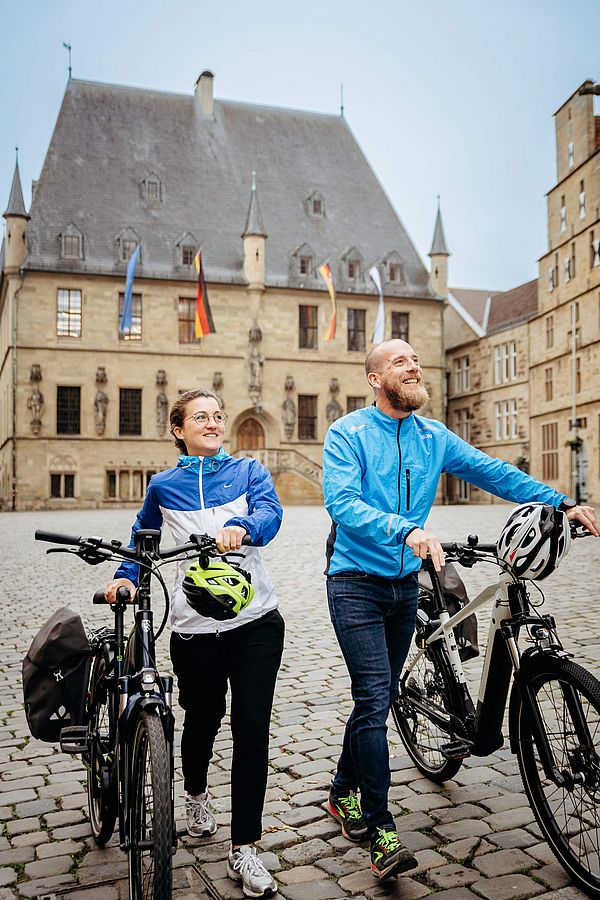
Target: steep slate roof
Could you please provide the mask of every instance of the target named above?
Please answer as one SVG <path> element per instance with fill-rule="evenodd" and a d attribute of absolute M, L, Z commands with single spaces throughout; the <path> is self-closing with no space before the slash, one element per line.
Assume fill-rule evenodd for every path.
<path fill-rule="evenodd" d="M 522 323 L 528 320 L 538 311 L 538 280 L 534 279 L 508 291 L 493 295 L 491 299 L 491 304 L 487 330 L 487 335 Z"/>
<path fill-rule="evenodd" d="M 441 210 L 438 204 L 438 206 L 431 249 L 428 255 L 444 255 L 448 256 L 451 255 L 448 249 L 445 236 L 442 219 Z"/>
<path fill-rule="evenodd" d="M 266 247 L 266 280 L 269 285 L 287 286 L 292 283 L 290 261 L 293 249 L 306 242 L 315 252 L 315 264 L 330 258 L 338 290 L 376 293 L 370 279 L 344 285 L 336 262 L 349 245 L 359 248 L 367 268 L 392 251 L 397 251 L 405 265 L 406 285 L 386 285 L 386 294 L 433 297 L 425 267 L 343 117 L 215 99 L 214 118 L 203 117 L 197 97 L 75 80 L 68 83 L 56 126 L 32 202 L 28 264 L 31 268 L 116 274 L 124 273 L 127 264 L 117 261 L 116 236 L 127 227 L 142 240 L 138 277 L 193 279 L 193 271 L 178 264 L 175 243 L 183 232 L 192 232 L 202 243 L 207 280 L 244 283 L 242 233 L 248 210 L 251 171 L 256 170 L 264 227 L 269 235 Z M 60 260 L 59 234 L 71 223 L 84 234 L 84 260 Z M 161 181 L 161 202 L 152 206 L 141 198 L 140 183 L 153 174 Z M 311 216 L 304 201 L 317 189 L 325 199 L 325 216 Z M 302 279 L 306 287 L 326 289 L 316 276 Z"/>
<path fill-rule="evenodd" d="M 10 215 L 15 216 L 19 216 L 29 218 L 24 202 L 19 171 L 18 162 L 16 162 L 11 189 L 7 208 L 3 215 L 5 217 Z"/>
<path fill-rule="evenodd" d="M 251 194 L 251 198 L 245 227 L 243 232 L 243 236 L 252 235 L 267 237 L 264 227 L 256 189 L 255 178 L 255 172 L 252 173 L 253 180 Z"/>

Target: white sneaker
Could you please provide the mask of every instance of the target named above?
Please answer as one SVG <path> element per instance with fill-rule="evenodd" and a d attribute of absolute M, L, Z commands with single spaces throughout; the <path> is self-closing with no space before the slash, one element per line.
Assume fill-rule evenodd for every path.
<path fill-rule="evenodd" d="M 251 897 L 271 897 L 278 889 L 277 883 L 258 857 L 255 846 L 245 845 L 235 850 L 230 849 L 228 858 L 227 873 L 230 878 L 241 883 L 245 895 Z"/>
<path fill-rule="evenodd" d="M 207 789 L 203 794 L 200 794 L 195 797 L 188 794 L 185 795 L 186 810 L 186 824 L 188 834 L 193 837 L 207 837 L 215 834 L 217 827 L 215 819 L 209 809 L 209 794 Z"/>

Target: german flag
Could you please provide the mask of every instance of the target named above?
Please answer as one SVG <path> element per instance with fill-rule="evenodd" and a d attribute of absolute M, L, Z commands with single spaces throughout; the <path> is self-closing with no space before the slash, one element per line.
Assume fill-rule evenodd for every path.
<path fill-rule="evenodd" d="M 203 273 L 201 251 L 199 250 L 196 255 L 194 262 L 198 280 L 195 320 L 195 335 L 197 339 L 216 331 L 210 307 Z"/>
<path fill-rule="evenodd" d="M 332 311 L 330 322 L 325 338 L 325 341 L 332 341 L 335 336 L 336 326 L 336 301 L 335 290 L 333 282 L 333 278 L 330 265 L 327 263 L 320 265 L 318 270 L 326 285 L 329 293 L 331 303 Z"/>

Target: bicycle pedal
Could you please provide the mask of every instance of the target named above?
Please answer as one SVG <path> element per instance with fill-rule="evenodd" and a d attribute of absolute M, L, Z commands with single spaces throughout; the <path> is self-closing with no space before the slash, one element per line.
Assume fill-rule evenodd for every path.
<path fill-rule="evenodd" d="M 60 746 L 62 752 L 73 754 L 82 753 L 88 751 L 88 731 L 87 726 L 68 726 L 62 728 L 60 734 Z"/>
<path fill-rule="evenodd" d="M 450 760 L 456 760 L 463 759 L 471 755 L 471 746 L 462 740 L 456 740 L 441 746 L 440 745 L 439 749 L 444 758 Z"/>

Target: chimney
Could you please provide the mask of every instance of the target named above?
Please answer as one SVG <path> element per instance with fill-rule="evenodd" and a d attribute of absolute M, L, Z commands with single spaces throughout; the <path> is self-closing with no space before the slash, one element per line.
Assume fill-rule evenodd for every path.
<path fill-rule="evenodd" d="M 200 109 L 203 116 L 210 117 L 214 117 L 214 99 L 213 94 L 214 74 L 209 70 L 204 70 L 200 75 L 196 82 L 195 89 L 195 95 L 200 104 Z"/>

